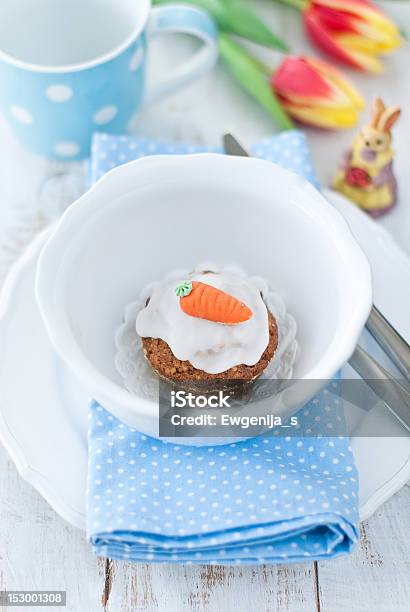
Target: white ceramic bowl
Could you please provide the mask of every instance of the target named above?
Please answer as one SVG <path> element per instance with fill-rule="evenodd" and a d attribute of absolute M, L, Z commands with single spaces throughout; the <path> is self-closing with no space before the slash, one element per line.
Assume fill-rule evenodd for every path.
<path fill-rule="evenodd" d="M 114 336 L 125 308 L 149 282 L 163 278 L 171 269 L 192 267 L 207 259 L 222 264 L 237 264 L 251 274 L 265 277 L 281 293 L 297 322 L 301 353 L 294 372 L 296 378 L 326 380 L 333 376 L 351 355 L 371 308 L 371 281 L 369 265 L 341 215 L 309 184 L 292 173 L 266 161 L 209 154 L 186 156 L 151 156 L 114 169 L 68 209 L 42 251 L 38 267 L 36 287 L 37 299 L 51 340 L 58 353 L 100 403 L 124 422 L 151 436 L 158 436 L 158 412 L 155 403 L 128 393 L 114 365 Z"/>

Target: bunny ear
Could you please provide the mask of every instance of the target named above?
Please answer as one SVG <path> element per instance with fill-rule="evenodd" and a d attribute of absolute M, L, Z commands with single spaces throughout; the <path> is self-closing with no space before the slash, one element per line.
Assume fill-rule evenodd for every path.
<path fill-rule="evenodd" d="M 378 127 L 384 132 L 389 132 L 399 117 L 401 113 L 401 107 L 395 106 L 389 108 L 384 111 L 380 119 Z"/>
<path fill-rule="evenodd" d="M 372 115 L 371 119 L 370 126 L 374 128 L 377 128 L 380 119 L 385 110 L 385 106 L 383 102 L 380 97 L 377 97 L 374 102 L 373 104 L 372 111 Z"/>

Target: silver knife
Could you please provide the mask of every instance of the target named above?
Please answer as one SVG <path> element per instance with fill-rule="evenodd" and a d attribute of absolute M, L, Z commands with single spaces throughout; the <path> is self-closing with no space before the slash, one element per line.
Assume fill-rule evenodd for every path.
<path fill-rule="evenodd" d="M 406 380 L 410 380 L 410 348 L 408 344 L 404 339 L 373 304 L 371 312 L 366 324 L 366 328 L 371 334 L 398 369 Z"/>
<path fill-rule="evenodd" d="M 410 432 L 410 396 L 406 389 L 395 379 L 372 357 L 363 349 L 357 346 L 349 362 L 353 368 L 385 403 L 404 427 Z M 373 305 L 366 327 L 387 355 L 403 375 L 408 382 L 410 379 L 410 346 L 380 312 L 377 308 Z M 235 156 L 251 157 L 245 149 L 232 134 L 228 133 L 223 136 L 224 149 L 227 154 Z M 387 379 L 388 385 L 382 385 Z"/>
<path fill-rule="evenodd" d="M 249 153 L 247 152 L 233 135 L 229 133 L 225 133 L 223 137 L 223 146 L 224 150 L 228 155 L 246 157 L 251 157 Z"/>
<path fill-rule="evenodd" d="M 373 392 L 381 399 L 390 411 L 396 417 L 410 434 L 410 399 L 409 384 L 404 381 L 402 382 L 392 377 L 390 373 L 386 370 L 368 353 L 361 347 L 357 345 L 354 352 L 349 361 L 349 363 Z"/>

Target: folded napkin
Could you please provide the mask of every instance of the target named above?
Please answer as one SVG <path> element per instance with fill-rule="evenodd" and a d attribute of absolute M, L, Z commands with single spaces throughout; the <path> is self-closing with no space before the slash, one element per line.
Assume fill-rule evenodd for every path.
<path fill-rule="evenodd" d="M 343 419 L 343 405 L 331 387 L 339 384 L 335 381 L 298 413 L 300 437 L 263 436 L 223 446 L 188 447 L 147 437 L 119 421 L 93 400 L 89 410 L 89 459 L 87 501 L 87 533 L 96 555 L 138 561 L 227 564 L 272 563 L 331 558 L 349 552 L 358 539 L 358 479 L 348 439 L 344 436 L 322 437 L 314 433 L 340 430 Z M 131 137 L 97 134 L 94 139 L 89 177 L 94 182 L 105 172 L 116 165 L 147 154 L 199 152 L 205 148 L 154 142 Z M 252 153 L 279 163 L 316 183 L 304 135 L 294 130 L 266 139 L 251 149 Z"/>
<path fill-rule="evenodd" d="M 108 171 L 117 166 L 144 156 L 163 154 L 179 154 L 213 152 L 222 152 L 221 147 L 189 146 L 184 144 L 145 139 L 129 136 L 121 136 L 102 133 L 96 133 L 93 139 L 89 169 L 89 181 L 91 185 Z M 250 152 L 253 156 L 262 158 L 273 162 L 295 172 L 318 187 L 317 178 L 311 160 L 305 136 L 303 132 L 296 130 L 282 132 L 277 135 L 266 138 L 250 147 Z"/>

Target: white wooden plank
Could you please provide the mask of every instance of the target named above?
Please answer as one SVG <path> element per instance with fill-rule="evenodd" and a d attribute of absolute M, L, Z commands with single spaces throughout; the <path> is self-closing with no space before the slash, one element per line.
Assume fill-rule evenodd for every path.
<path fill-rule="evenodd" d="M 107 609 L 110 612 L 146 612 L 156 610 L 166 610 L 170 612 L 206 611 L 243 612 L 254 610 L 261 612 L 316 612 L 316 589 L 314 568 L 313 564 L 253 566 L 239 568 L 235 566 L 194 566 L 134 564 L 115 561 L 113 565 L 113 582 Z"/>
<path fill-rule="evenodd" d="M 98 562 L 92 554 L 83 533 L 64 522 L 50 507 L 33 488 L 22 480 L 4 449 L 0 448 L 0 590 L 67 590 L 67 610 L 76 612 L 80 610 L 99 611 L 105 582 L 105 561 Z M 0 287 L 9 268 L 32 238 L 47 222 L 38 206 L 21 200 L 14 193 L 14 198 L 3 199 L 0 219 Z"/>
<path fill-rule="evenodd" d="M 61 519 L 31 486 L 21 479 L 4 449 L 0 449 L 0 590 L 67 590 L 67 612 L 100 612 L 105 579 L 105 562 L 99 563 L 92 554 L 84 534 Z"/>
<path fill-rule="evenodd" d="M 400 491 L 367 521 L 362 526 L 362 534 L 359 548 L 350 556 L 329 562 L 322 562 L 318 564 L 320 612 L 344 612 L 348 610 L 354 612 L 408 612 L 410 605 L 410 488 L 408 485 Z"/>

